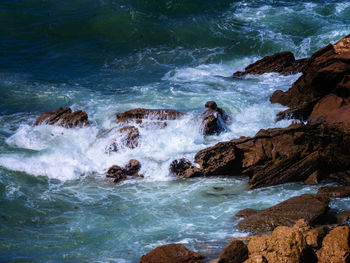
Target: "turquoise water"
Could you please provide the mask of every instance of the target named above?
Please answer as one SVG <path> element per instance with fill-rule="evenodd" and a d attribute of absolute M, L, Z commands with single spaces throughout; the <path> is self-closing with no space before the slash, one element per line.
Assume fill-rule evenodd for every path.
<path fill-rule="evenodd" d="M 246 190 L 247 178 L 205 178 L 178 180 L 169 173 L 168 167 L 172 160 L 182 157 L 192 159 L 197 151 L 217 142 L 245 135 L 253 135 L 262 128 L 287 126 L 290 121 L 274 122 L 274 115 L 284 107 L 269 104 L 269 98 L 275 89 L 287 90 L 298 77 L 269 74 L 248 77 L 242 80 L 232 79 L 231 75 L 260 57 L 289 49 L 299 58 L 309 56 L 319 48 L 350 33 L 350 4 L 346 1 L 163 1 L 80 0 L 60 1 L 4 1 L 0 3 L 0 262 L 138 262 L 141 255 L 162 244 L 180 242 L 210 258 L 214 257 L 232 236 L 243 235 L 236 229 L 237 221 L 233 216 L 238 210 L 249 207 L 258 208 L 268 207 L 292 196 L 307 192 L 315 192 L 317 188 L 296 184 L 292 184 L 251 191 Z M 114 114 L 136 107 L 176 109 L 186 114 L 182 120 L 171 121 L 165 129 L 140 127 L 140 146 L 134 149 L 122 149 L 118 153 L 106 154 L 106 145 L 115 139 L 115 134 L 99 135 L 116 126 Z M 32 123 L 40 113 L 68 106 L 86 111 L 92 124 L 89 128 L 71 129 L 45 125 L 33 127 Z M 201 136 L 199 116 L 207 100 L 214 100 L 232 116 L 233 122 L 228 132 L 217 136 Z M 103 172 L 112 164 L 125 165 L 131 157 L 141 161 L 144 179 L 126 181 L 117 186 L 106 179 Z M 334 202 L 333 207 L 340 209 L 347 208 L 347 202 Z"/>

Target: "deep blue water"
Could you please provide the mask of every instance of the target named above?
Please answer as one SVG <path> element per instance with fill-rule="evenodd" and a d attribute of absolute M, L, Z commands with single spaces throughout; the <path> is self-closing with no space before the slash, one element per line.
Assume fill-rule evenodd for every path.
<path fill-rule="evenodd" d="M 237 220 L 232 217 L 238 210 L 249 207 L 261 208 L 270 206 L 297 194 L 316 191 L 317 187 L 292 184 L 251 191 L 246 190 L 247 178 L 206 178 L 178 180 L 170 175 L 168 168 L 171 161 L 184 156 L 191 159 L 197 151 L 217 142 L 241 136 L 253 135 L 262 128 L 287 126 L 289 121 L 275 122 L 274 115 L 284 107 L 269 104 L 269 98 L 275 89 L 286 90 L 299 77 L 268 74 L 237 80 L 230 78 L 233 72 L 266 55 L 289 50 L 298 58 L 306 57 L 330 42 L 336 41 L 350 32 L 350 3 L 346 1 L 237 1 L 192 0 L 188 1 L 122 0 L 72 0 L 68 1 L 38 0 L 1 0 L 0 5 L 0 262 L 138 262 L 141 255 L 162 244 L 180 242 L 210 258 L 215 256 L 231 237 L 244 234 L 236 230 Z M 116 126 L 115 114 L 135 107 L 176 109 L 186 114 L 183 119 L 171 122 L 165 129 L 151 128 L 140 128 L 140 146 L 133 150 L 123 149 L 117 153 L 106 154 L 106 147 L 116 134 L 99 137 L 101 133 Z M 33 121 L 42 112 L 68 106 L 88 112 L 91 127 L 81 129 L 68 129 L 52 126 L 32 126 Z M 215 100 L 234 120 L 228 132 L 217 136 L 201 136 L 199 116 L 207 100 Z M 111 164 L 125 165 L 131 157 L 140 160 L 145 179 L 129 181 L 116 185 L 106 179 L 104 173 Z M 332 205 L 339 209 L 347 208 L 346 201 Z M 224 187 L 218 192 L 215 187 Z"/>

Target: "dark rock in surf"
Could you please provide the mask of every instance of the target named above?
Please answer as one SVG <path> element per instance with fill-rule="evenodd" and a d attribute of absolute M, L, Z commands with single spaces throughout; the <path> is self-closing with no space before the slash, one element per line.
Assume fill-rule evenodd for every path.
<path fill-rule="evenodd" d="M 160 110 L 156 109 L 152 109 L 136 108 L 137 109 L 132 109 L 125 112 L 116 114 L 116 121 L 119 123 L 127 123 L 134 122 L 138 124 L 157 126 L 162 128 L 168 125 L 166 121 L 180 119 L 184 114 L 175 110 L 162 109 Z"/>
<path fill-rule="evenodd" d="M 114 134 L 118 137 L 114 139 L 107 148 L 105 152 L 117 152 L 119 149 L 118 145 L 122 147 L 126 147 L 132 149 L 138 147 L 140 134 L 139 135 L 139 130 L 137 127 L 131 126 L 126 126 L 122 128 L 117 130 L 116 134 Z"/>
<path fill-rule="evenodd" d="M 271 231 L 278 226 L 293 226 L 299 219 L 303 219 L 312 224 L 320 222 L 327 212 L 329 208 L 328 205 L 329 199 L 322 196 L 310 194 L 304 194 L 304 195 L 293 197 L 287 200 L 269 208 L 252 212 L 252 209 L 248 210 L 242 210 L 238 212 L 239 216 L 245 218 L 239 222 L 238 227 L 241 230 L 257 234 L 258 233 L 263 233 Z"/>
<path fill-rule="evenodd" d="M 139 161 L 134 159 L 131 159 L 127 165 L 123 168 L 117 165 L 114 165 L 110 167 L 106 173 L 106 177 L 111 178 L 113 178 L 115 183 L 117 183 L 127 179 L 128 176 L 137 177 L 143 177 L 143 175 L 140 175 L 139 172 L 141 168 L 141 165 Z"/>
<path fill-rule="evenodd" d="M 205 105 L 206 110 L 205 111 L 202 115 L 202 119 L 201 128 L 203 134 L 205 135 L 209 135 L 218 134 L 226 130 L 226 126 L 230 121 L 229 117 L 225 112 L 224 110 L 218 107 L 215 101 L 208 101 Z"/>
<path fill-rule="evenodd" d="M 37 118 L 35 123 L 34 125 L 46 124 L 51 125 L 56 125 L 68 128 L 79 127 L 81 127 L 89 125 L 88 118 L 88 116 L 86 112 L 79 110 L 74 112 L 69 108 L 59 108 L 57 111 L 53 112 L 49 112 L 43 113 Z"/>
<path fill-rule="evenodd" d="M 159 246 L 148 253 L 142 256 L 139 262 L 142 263 L 201 263 L 201 255 L 192 251 L 188 249 L 182 244 L 169 244 L 167 245 Z"/>
<path fill-rule="evenodd" d="M 307 63 L 308 59 L 304 59 L 296 60 L 294 56 L 291 52 L 282 52 L 269 56 L 267 56 L 246 67 L 244 72 L 237 71 L 232 75 L 235 77 L 240 77 L 249 74 L 257 75 L 261 74 L 274 72 L 279 73 L 285 75 L 291 74 L 295 74 L 299 72 L 302 72 L 304 68 Z"/>
<path fill-rule="evenodd" d="M 243 263 L 247 258 L 248 260 L 248 250 L 247 245 L 245 245 L 243 241 L 237 240 L 233 240 L 228 246 L 224 248 L 220 254 L 219 258 L 218 263 Z"/>

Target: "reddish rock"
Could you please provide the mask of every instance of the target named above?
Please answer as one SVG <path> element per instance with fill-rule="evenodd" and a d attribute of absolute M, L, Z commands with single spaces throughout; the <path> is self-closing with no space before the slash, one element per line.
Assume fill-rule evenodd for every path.
<path fill-rule="evenodd" d="M 34 125 L 46 124 L 51 125 L 58 125 L 64 127 L 70 128 L 75 127 L 81 127 L 86 126 L 89 124 L 88 119 L 88 115 L 83 111 L 79 110 L 74 112 L 69 108 L 59 108 L 57 111 L 53 112 L 49 112 L 43 113 L 37 118 L 35 123 Z"/>
<path fill-rule="evenodd" d="M 249 259 L 245 263 L 261 262 L 276 263 L 308 263 L 317 262 L 315 256 L 312 251 L 308 248 L 304 237 L 302 233 L 295 228 L 291 227 L 279 226 L 273 231 L 271 235 L 267 235 L 252 237 L 248 245 L 249 255 Z"/>
<path fill-rule="evenodd" d="M 114 182 L 117 183 L 126 179 L 127 179 L 127 176 L 138 177 L 143 177 L 143 176 L 138 174 L 141 168 L 141 165 L 139 161 L 134 159 L 131 159 L 127 165 L 123 168 L 117 165 L 114 165 L 110 167 L 106 173 L 106 177 L 113 178 L 114 178 Z"/>
<path fill-rule="evenodd" d="M 208 101 L 205 105 L 206 109 L 202 116 L 201 130 L 204 135 L 209 135 L 218 134 L 226 130 L 226 126 L 230 121 L 229 117 L 228 116 L 223 109 L 219 108 L 216 103 L 215 101 Z"/>
<path fill-rule="evenodd" d="M 333 111 L 338 109 L 347 104 L 349 103 L 346 99 L 339 97 L 334 94 L 329 94 L 324 97 L 317 102 L 313 108 L 312 112 L 308 118 L 308 120 L 311 120 L 316 119 L 321 117 L 325 117 L 330 113 Z"/>
<path fill-rule="evenodd" d="M 332 108 L 337 107 L 343 103 L 340 99 L 336 99 L 336 104 L 331 106 L 331 100 L 335 101 L 335 97 L 327 99 L 328 102 L 320 100 L 328 95 L 333 94 L 341 98 L 348 99 L 350 96 L 350 83 L 349 79 L 350 65 L 350 34 L 333 45 L 331 44 L 314 53 L 307 63 L 303 70 L 303 74 L 292 86 L 287 92 L 280 91 L 276 91 L 269 100 L 273 103 L 279 103 L 290 108 L 288 111 L 279 114 L 279 118 L 288 116 L 304 120 L 308 119 L 310 114 L 314 113 L 313 117 L 324 114 L 323 110 L 329 111 Z M 316 109 L 313 108 L 317 105 Z"/>
<path fill-rule="evenodd" d="M 199 254 L 187 249 L 184 245 L 180 244 L 167 244 L 169 245 L 164 245 L 156 248 L 147 254 L 142 256 L 139 263 L 202 263 L 201 258 L 202 258 Z"/>
<path fill-rule="evenodd" d="M 329 198 L 340 198 L 349 197 L 350 195 L 350 187 L 344 186 L 325 186 L 327 187 L 323 187 L 319 188 L 317 194 L 320 195 L 325 196 Z"/>
<path fill-rule="evenodd" d="M 248 249 L 246 245 L 241 241 L 237 240 L 233 240 L 228 246 L 224 248 L 220 254 L 219 258 L 218 263 L 243 263 L 247 258 L 248 260 Z"/>
<path fill-rule="evenodd" d="M 317 253 L 319 263 L 346 263 L 350 261 L 350 228 L 347 226 L 338 226 L 328 234 L 326 236 L 323 240 L 321 249 Z"/>
<path fill-rule="evenodd" d="M 117 183 L 122 181 L 126 179 L 127 177 L 126 173 L 125 173 L 124 169 L 117 165 L 114 165 L 110 167 L 106 173 L 106 177 L 113 178 L 114 178 L 114 182 Z"/>
<path fill-rule="evenodd" d="M 299 72 L 302 72 L 308 60 L 306 59 L 295 60 L 294 55 L 290 52 L 283 52 L 268 56 L 267 56 L 246 67 L 244 72 L 237 71 L 232 75 L 235 77 L 245 76 L 243 75 L 252 74 L 256 75 L 265 73 L 276 72 L 285 75 L 291 74 L 295 74 Z"/>
<path fill-rule="evenodd" d="M 304 182 L 306 184 L 311 185 L 315 185 L 319 184 L 320 180 L 321 182 L 322 177 L 320 173 L 320 171 L 316 170 L 318 171 L 313 172 Z"/>
<path fill-rule="evenodd" d="M 325 215 L 328 210 L 328 199 L 321 196 L 309 194 L 304 194 L 304 195 L 293 197 L 287 200 L 269 208 L 261 210 L 255 210 L 253 214 L 250 210 L 245 210 L 249 213 L 245 216 L 243 216 L 244 210 L 238 211 L 241 217 L 245 217 L 246 218 L 239 222 L 238 227 L 241 230 L 254 233 L 263 233 L 271 231 L 278 226 L 282 225 L 285 226 L 293 226 L 298 220 L 303 218 L 305 220 L 309 223 L 317 223 Z"/>
<path fill-rule="evenodd" d="M 151 109 L 137 108 L 125 112 L 116 114 L 117 122 L 135 122 L 140 124 L 141 123 L 145 120 L 151 121 L 156 123 L 163 127 L 166 126 L 166 120 L 174 120 L 182 117 L 183 115 L 182 113 L 174 110 L 169 110 L 165 109 L 163 110 Z"/>
<path fill-rule="evenodd" d="M 336 127 L 337 128 L 345 133 L 350 133 L 350 105 L 347 105 L 331 112 L 327 115 L 326 123 L 330 126 L 332 127 Z"/>

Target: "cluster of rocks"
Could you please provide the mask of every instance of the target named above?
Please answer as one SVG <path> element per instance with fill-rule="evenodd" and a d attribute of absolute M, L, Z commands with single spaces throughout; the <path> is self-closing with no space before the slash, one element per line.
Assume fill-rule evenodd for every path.
<path fill-rule="evenodd" d="M 293 197 L 279 204 L 263 210 L 245 209 L 238 212 L 235 216 L 245 218 L 237 225 L 240 230 L 251 232 L 256 235 L 233 239 L 221 252 L 219 257 L 209 263 L 278 263 L 282 262 L 295 263 L 327 263 L 332 262 L 347 263 L 350 259 L 350 228 L 347 221 L 350 217 L 349 211 L 345 211 L 348 217 L 343 216 L 344 212 L 335 215 L 329 209 L 328 205 L 331 198 L 350 197 L 350 187 L 340 187 L 333 186 L 320 188 L 316 194 L 309 194 Z M 157 248 L 142 257 L 139 263 L 159 263 L 172 262 L 176 263 L 193 262 L 201 262 L 202 257 L 197 253 L 189 250 L 181 244 L 169 244 Z"/>
<path fill-rule="evenodd" d="M 288 182 L 301 181 L 310 184 L 318 184 L 322 179 L 329 178 L 334 179 L 342 184 L 350 184 L 350 103 L 350 81 L 347 81 L 350 75 L 350 35 L 335 44 L 330 45 L 318 51 L 309 59 L 296 62 L 298 65 L 304 63 L 300 69 L 303 74 L 287 92 L 276 91 L 271 98 L 271 102 L 277 102 L 294 108 L 278 114 L 278 118 L 291 116 L 297 119 L 303 120 L 308 119 L 307 123 L 293 124 L 286 128 L 281 128 L 261 130 L 253 137 L 243 137 L 226 142 L 221 142 L 211 147 L 201 150 L 195 155 L 194 164 L 184 159 L 174 161 L 169 169 L 179 177 L 186 177 L 224 175 L 232 176 L 244 174 L 250 177 L 249 184 L 250 188 L 264 187 Z M 247 67 L 246 74 L 260 74 L 270 70 L 287 73 L 286 67 L 295 60 L 289 53 L 280 53 L 261 60 L 254 64 Z M 243 74 L 237 72 L 236 76 Z"/>
<path fill-rule="evenodd" d="M 117 165 L 114 165 L 110 167 L 106 173 L 106 177 L 111 178 L 112 178 L 115 183 L 117 183 L 124 180 L 129 176 L 135 178 L 141 177 L 142 179 L 143 175 L 139 174 L 140 168 L 141 170 L 141 165 L 139 161 L 135 159 L 131 159 L 128 163 L 124 168 Z"/>

